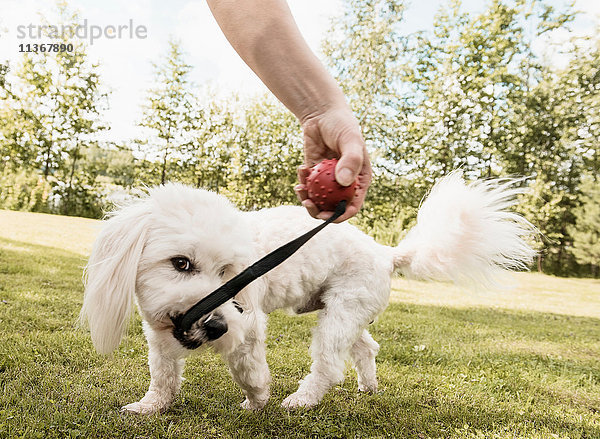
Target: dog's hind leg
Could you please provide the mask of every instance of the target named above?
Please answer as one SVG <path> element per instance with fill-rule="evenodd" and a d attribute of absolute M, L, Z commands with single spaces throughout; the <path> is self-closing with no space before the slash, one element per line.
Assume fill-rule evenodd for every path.
<path fill-rule="evenodd" d="M 230 371 L 234 380 L 242 389 L 247 399 L 240 406 L 245 409 L 258 410 L 263 409 L 269 398 L 269 386 L 271 379 L 269 369 L 266 360 L 265 336 L 266 330 L 266 315 L 261 315 L 256 317 L 256 322 L 252 330 L 248 331 L 244 342 L 232 352 L 224 356 L 229 366 Z"/>
<path fill-rule="evenodd" d="M 379 350 L 379 345 L 372 337 L 367 330 L 364 330 L 361 336 L 354 344 L 351 350 L 351 357 L 358 375 L 358 387 L 359 391 L 368 392 L 376 392 L 377 388 L 376 367 L 375 358 Z"/>
<path fill-rule="evenodd" d="M 305 407 L 311 407 L 317 405 L 330 388 L 344 379 L 345 362 L 352 348 L 360 337 L 364 329 L 376 314 L 373 310 L 369 310 L 362 301 L 351 299 L 353 294 L 356 298 L 362 294 L 358 291 L 357 294 L 345 293 L 346 299 L 335 302 L 335 305 L 326 305 L 325 309 L 319 313 L 319 323 L 314 332 L 311 353 L 313 361 L 310 374 L 301 382 L 298 390 L 283 401 L 282 406 L 286 408 Z"/>

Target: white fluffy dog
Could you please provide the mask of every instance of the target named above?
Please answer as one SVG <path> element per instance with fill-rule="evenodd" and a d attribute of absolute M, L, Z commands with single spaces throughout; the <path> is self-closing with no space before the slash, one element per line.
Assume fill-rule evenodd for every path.
<path fill-rule="evenodd" d="M 377 387 L 375 356 L 379 347 L 365 328 L 387 307 L 390 290 L 390 278 L 395 269 L 412 278 L 448 280 L 488 285 L 504 270 L 526 268 L 534 253 L 523 239 L 531 230 L 526 220 L 507 211 L 519 191 L 508 182 L 494 181 L 465 184 L 460 174 L 454 173 L 439 182 L 421 206 L 416 225 L 397 247 L 382 246 L 348 223 L 329 225 L 285 262 L 241 291 L 234 300 L 223 304 L 196 326 L 196 338 L 223 355 L 235 380 L 247 397 L 242 406 L 248 409 L 262 409 L 269 397 L 270 374 L 265 356 L 265 336 L 267 315 L 275 309 L 287 308 L 298 314 L 319 310 L 318 324 L 314 331 L 311 352 L 313 361 L 310 372 L 295 392 L 283 401 L 283 407 L 310 407 L 318 404 L 329 389 L 344 378 L 345 361 L 349 356 L 357 370 L 359 390 L 373 392 Z M 89 324 L 94 345 L 100 353 L 111 353 L 118 345 L 136 301 L 144 322 L 144 330 L 148 343 L 151 380 L 148 392 L 141 400 L 124 406 L 124 411 L 148 414 L 167 410 L 180 387 L 185 358 L 190 352 L 173 337 L 171 317 L 180 314 L 259 258 L 322 222 L 309 217 L 302 207 L 281 207 L 253 212 L 241 212 L 221 195 L 176 184 L 168 184 L 150 190 L 148 195 L 117 211 L 108 220 L 96 241 L 87 268 L 87 281 L 81 319 Z"/>

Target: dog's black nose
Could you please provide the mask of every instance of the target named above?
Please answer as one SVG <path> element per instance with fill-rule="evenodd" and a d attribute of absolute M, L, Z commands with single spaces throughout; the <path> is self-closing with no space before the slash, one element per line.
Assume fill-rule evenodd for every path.
<path fill-rule="evenodd" d="M 228 328 L 227 324 L 222 317 L 215 314 L 213 314 L 204 321 L 202 326 L 205 332 L 207 339 L 212 341 L 217 339 L 227 332 Z"/>

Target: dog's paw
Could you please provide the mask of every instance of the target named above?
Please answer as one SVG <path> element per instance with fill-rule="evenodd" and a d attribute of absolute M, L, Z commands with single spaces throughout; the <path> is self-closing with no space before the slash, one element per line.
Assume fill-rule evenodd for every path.
<path fill-rule="evenodd" d="M 304 408 L 310 408 L 315 406 L 320 402 L 317 400 L 304 393 L 295 392 L 286 398 L 282 403 L 282 407 L 287 409 Z"/>
<path fill-rule="evenodd" d="M 123 406 L 120 411 L 122 413 L 129 413 L 143 415 L 150 415 L 162 412 L 161 407 L 157 405 L 139 402 L 135 402 L 130 404 Z"/>
<path fill-rule="evenodd" d="M 263 409 L 266 404 L 267 400 L 254 401 L 250 401 L 247 397 L 246 400 L 241 403 L 240 405 L 242 409 L 248 410 L 252 410 L 254 411 Z"/>
<path fill-rule="evenodd" d="M 358 383 L 358 388 L 359 392 L 372 393 L 376 393 L 377 391 L 378 385 L 377 380 L 376 378 L 366 379 L 363 377 L 359 376 Z"/>
<path fill-rule="evenodd" d="M 374 383 L 359 383 L 358 388 L 359 392 L 372 393 L 376 393 L 377 391 L 377 382 L 372 382 Z"/>

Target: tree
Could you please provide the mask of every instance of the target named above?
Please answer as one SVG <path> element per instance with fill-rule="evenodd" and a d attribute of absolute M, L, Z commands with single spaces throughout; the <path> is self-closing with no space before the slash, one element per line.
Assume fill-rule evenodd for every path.
<path fill-rule="evenodd" d="M 346 0 L 343 14 L 332 22 L 332 26 L 322 44 L 325 61 L 330 68 L 344 92 L 361 125 L 365 139 L 373 148 L 382 147 L 389 141 L 396 128 L 396 118 L 401 116 L 397 86 L 397 80 L 401 66 L 400 62 L 407 42 L 398 32 L 403 15 L 404 5 L 403 0 Z"/>
<path fill-rule="evenodd" d="M 297 181 L 296 170 L 302 162 L 302 137 L 300 127 L 295 117 L 279 103 L 268 96 L 262 96 L 247 103 L 243 108 L 243 124 L 239 128 L 239 132 L 233 145 L 227 193 L 232 200 L 242 208 L 248 210 L 298 203 L 293 188 Z"/>
<path fill-rule="evenodd" d="M 13 143 L 9 140 L 11 133 L 15 132 L 13 125 L 13 120 L 12 113 L 8 104 L 7 103 L 9 99 L 13 98 L 12 91 L 9 83 L 6 79 L 6 75 L 9 70 L 9 65 L 7 61 L 6 63 L 0 63 L 0 103 L 2 104 L 0 107 L 0 154 L 2 158 L 0 162 L 1 170 L 4 174 L 7 165 L 16 154 L 13 148 Z"/>
<path fill-rule="evenodd" d="M 408 224 L 415 215 L 411 206 L 417 205 L 426 189 L 417 184 L 410 187 L 399 176 L 405 176 L 411 165 L 411 158 L 404 151 L 392 157 L 389 151 L 399 151 L 403 146 L 404 133 L 411 103 L 410 91 L 401 80 L 405 66 L 408 39 L 400 34 L 401 23 L 403 19 L 404 4 L 403 0 L 349 0 L 344 2 L 343 14 L 332 22 L 331 28 L 323 42 L 325 61 L 341 86 L 359 120 L 373 166 L 374 178 L 365 204 L 354 221 L 363 229 L 378 236 L 385 243 L 392 244 L 398 239 L 398 230 L 389 231 L 392 227 L 385 227 L 385 231 L 377 232 L 382 229 L 383 218 L 395 225 L 399 217 L 400 229 Z"/>
<path fill-rule="evenodd" d="M 10 166 L 13 170 L 21 168 L 40 173 L 45 185 L 49 185 L 52 177 L 53 194 L 61 212 L 67 214 L 79 213 L 71 209 L 74 189 L 93 198 L 93 182 L 86 177 L 85 168 L 80 166 L 83 150 L 96 142 L 96 134 L 105 128 L 101 120 L 101 114 L 107 104 L 107 95 L 101 90 L 97 64 L 90 63 L 83 43 L 69 40 L 69 35 L 62 35 L 59 42 L 73 44 L 73 51 L 43 51 L 25 54 L 22 62 L 15 70 L 10 88 L 4 87 L 2 112 L 11 117 L 11 122 L 2 126 L 3 149 L 8 151 L 13 161 Z M 71 12 L 65 3 L 58 3 L 58 10 L 60 23 L 74 25 L 78 19 L 77 13 Z"/>
<path fill-rule="evenodd" d="M 89 195 L 85 187 L 93 188 L 95 179 L 86 170 L 85 164 L 82 160 L 87 150 L 97 146 L 97 132 L 108 128 L 99 118 L 100 113 L 108 107 L 106 93 L 102 92 L 99 86 L 100 82 L 99 75 L 97 71 L 98 64 L 90 64 L 82 45 L 76 45 L 73 54 L 66 52 L 59 52 L 57 56 L 57 62 L 65 67 L 64 78 L 65 82 L 58 87 L 63 96 L 61 106 L 66 107 L 65 132 L 70 134 L 67 150 L 68 158 L 68 168 L 61 171 L 62 179 L 66 184 L 62 209 L 63 214 L 72 214 L 72 204 L 76 202 L 82 205 L 81 199 L 75 200 L 75 190 L 80 198 Z M 89 194 L 92 199 L 94 194 Z M 81 212 L 81 208 L 76 210 Z"/>
<path fill-rule="evenodd" d="M 571 60 L 565 69 L 548 69 L 543 71 L 537 83 L 530 87 L 521 103 L 512 103 L 515 110 L 510 121 L 515 135 L 503 158 L 506 168 L 509 172 L 530 175 L 536 179 L 535 185 L 537 189 L 523 198 L 522 208 L 531 222 L 540 227 L 546 236 L 553 236 L 548 241 L 544 252 L 540 252 L 539 259 L 545 256 L 547 264 L 538 259 L 538 269 L 543 267 L 555 273 L 572 273 L 578 271 L 570 249 L 574 243 L 571 235 L 576 219 L 574 212 L 581 202 L 581 177 L 586 174 L 597 175 L 600 171 L 598 156 L 600 151 L 600 95 L 599 40 L 595 37 L 595 41 L 573 40 L 569 49 Z M 545 206 L 539 206 L 539 199 L 553 200 Z"/>
<path fill-rule="evenodd" d="M 573 239 L 573 245 L 570 250 L 580 264 L 589 264 L 591 268 L 591 273 L 593 277 L 597 277 L 600 264 L 600 181 L 596 175 L 596 179 L 589 175 L 583 180 L 582 187 L 581 205 L 573 211 L 576 218 L 575 226 L 569 226 L 569 232 Z"/>
<path fill-rule="evenodd" d="M 6 84 L 5 79 L 7 73 L 9 69 L 9 65 L 7 61 L 6 63 L 0 63 L 0 89 L 4 88 Z"/>
<path fill-rule="evenodd" d="M 196 98 L 191 90 L 191 85 L 188 78 L 191 66 L 185 63 L 180 43 L 170 39 L 168 43 L 168 51 L 161 63 L 154 64 L 155 73 L 155 84 L 147 93 L 147 101 L 143 108 L 143 116 L 139 125 L 147 129 L 149 133 L 149 138 L 142 150 L 148 164 L 153 164 L 153 169 L 149 169 L 146 175 L 146 183 L 165 183 L 169 177 L 169 171 L 180 173 L 185 159 L 185 151 L 190 151 L 196 129 L 195 123 L 199 118 Z M 157 181 L 156 174 L 160 176 Z"/>
<path fill-rule="evenodd" d="M 238 108 L 237 99 L 233 96 L 229 98 L 218 97 L 214 91 L 207 88 L 203 90 L 202 98 L 197 100 L 199 106 L 195 123 L 196 128 L 191 142 L 188 146 L 185 153 L 186 159 L 182 166 L 184 170 L 183 180 L 193 185 L 218 192 L 226 189 L 231 175 L 231 161 L 234 147 L 243 131 L 236 121 Z"/>

